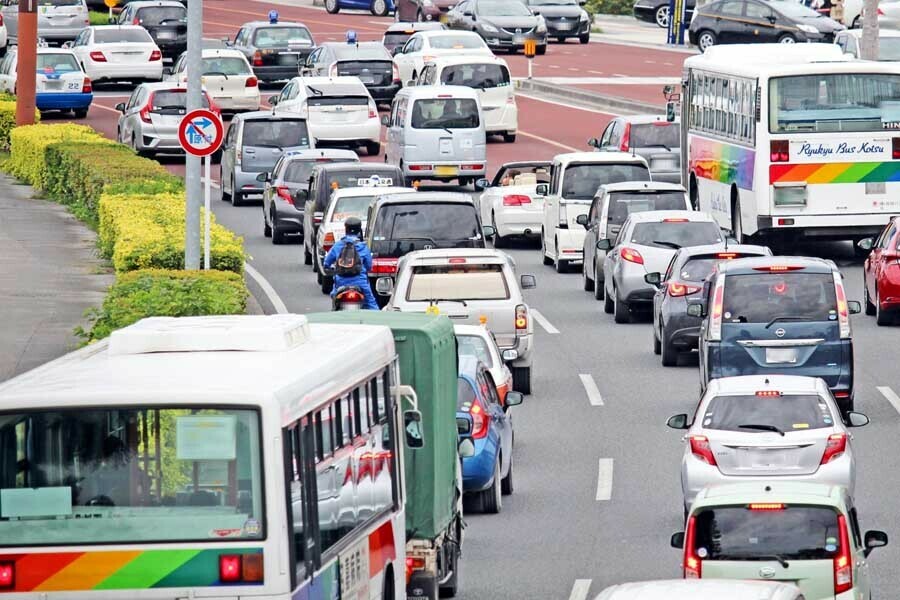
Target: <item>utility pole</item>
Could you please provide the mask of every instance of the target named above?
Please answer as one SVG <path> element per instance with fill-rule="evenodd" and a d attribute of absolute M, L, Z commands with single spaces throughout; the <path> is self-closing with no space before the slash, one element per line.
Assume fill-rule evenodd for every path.
<path fill-rule="evenodd" d="M 862 20 L 863 22 L 863 34 L 861 42 L 860 54 L 860 58 L 877 61 L 879 57 L 878 38 L 879 40 L 878 5 L 878 0 L 864 0 Z"/>
<path fill-rule="evenodd" d="M 16 122 L 17 126 L 34 124 L 36 83 L 37 35 L 37 6 L 38 0 L 22 0 L 18 6 L 18 61 L 17 72 L 21 74 L 16 83 Z"/>
<path fill-rule="evenodd" d="M 185 185 L 186 191 L 185 270 L 200 270 L 201 251 L 200 236 L 200 209 L 203 199 L 203 192 L 201 178 L 201 157 L 188 155 L 186 159 Z M 187 90 L 186 107 L 188 112 L 202 108 L 202 0 L 188 0 L 187 5 L 188 28 L 187 35 Z"/>

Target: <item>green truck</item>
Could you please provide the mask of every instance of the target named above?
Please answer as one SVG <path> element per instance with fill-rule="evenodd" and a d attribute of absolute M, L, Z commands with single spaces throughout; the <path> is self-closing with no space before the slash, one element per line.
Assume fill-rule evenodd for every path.
<path fill-rule="evenodd" d="M 459 581 L 458 561 L 463 539 L 461 463 L 459 458 L 456 416 L 457 396 L 457 346 L 452 324 L 447 317 L 395 312 L 361 311 L 308 314 L 309 322 L 352 323 L 387 326 L 392 330 L 399 359 L 400 383 L 414 388 L 422 418 L 422 430 L 425 440 L 424 448 L 405 451 L 407 598 L 424 598 L 451 597 L 455 595 Z M 404 409 L 411 408 L 404 399 Z"/>

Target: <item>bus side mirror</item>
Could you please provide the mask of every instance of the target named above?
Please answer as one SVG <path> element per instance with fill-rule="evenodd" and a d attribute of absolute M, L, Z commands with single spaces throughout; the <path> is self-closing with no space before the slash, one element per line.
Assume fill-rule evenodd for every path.
<path fill-rule="evenodd" d="M 667 122 L 675 122 L 676 118 L 675 102 L 669 100 L 666 104 L 666 118 Z"/>
<path fill-rule="evenodd" d="M 417 410 L 408 410 L 404 412 L 404 427 L 407 447 L 414 449 L 418 449 L 424 447 L 424 440 L 421 423 L 422 419 L 421 413 Z"/>

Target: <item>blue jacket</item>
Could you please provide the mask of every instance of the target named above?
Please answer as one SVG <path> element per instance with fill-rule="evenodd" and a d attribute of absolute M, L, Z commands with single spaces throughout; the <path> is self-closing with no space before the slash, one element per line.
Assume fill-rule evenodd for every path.
<path fill-rule="evenodd" d="M 361 263 L 361 276 L 365 276 L 372 269 L 372 255 L 365 242 L 361 241 L 356 235 L 345 235 L 342 239 L 338 240 L 326 256 L 323 263 L 324 267 L 330 269 L 339 257 L 344 246 L 349 243 L 353 243 L 360 257 Z"/>

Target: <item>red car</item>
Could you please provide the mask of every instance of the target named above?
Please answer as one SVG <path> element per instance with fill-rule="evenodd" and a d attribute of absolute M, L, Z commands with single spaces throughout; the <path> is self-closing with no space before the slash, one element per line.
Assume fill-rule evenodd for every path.
<path fill-rule="evenodd" d="M 900 307 L 900 218 L 893 216 L 879 237 L 861 240 L 858 245 L 862 250 L 871 250 L 864 264 L 864 289 L 866 314 L 876 316 L 877 325 L 888 325 Z"/>

